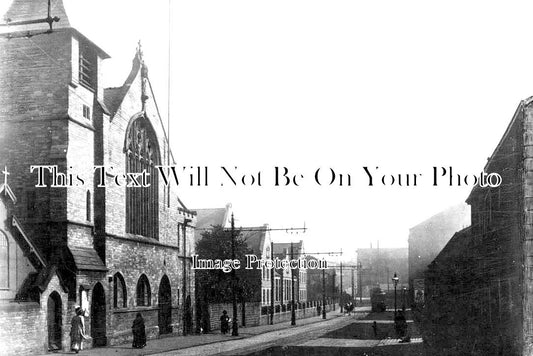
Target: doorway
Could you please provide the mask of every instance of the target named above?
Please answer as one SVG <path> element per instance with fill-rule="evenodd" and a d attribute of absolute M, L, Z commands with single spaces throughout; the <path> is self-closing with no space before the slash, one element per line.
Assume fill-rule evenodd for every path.
<path fill-rule="evenodd" d="M 106 312 L 105 293 L 104 289 L 100 283 L 97 283 L 93 289 L 91 307 L 91 336 L 93 339 L 93 346 L 96 347 L 102 346 L 106 346 L 107 342 L 106 335 Z"/>
<path fill-rule="evenodd" d="M 48 350 L 51 351 L 60 350 L 62 347 L 62 306 L 61 299 L 60 295 L 56 292 L 52 292 L 48 298 L 47 307 L 48 343 Z"/>
<path fill-rule="evenodd" d="M 165 274 L 161 280 L 159 288 L 159 313 L 158 320 L 159 330 L 160 334 L 168 334 L 172 332 L 172 318 L 171 295 L 171 290 L 170 283 L 168 278 Z"/>

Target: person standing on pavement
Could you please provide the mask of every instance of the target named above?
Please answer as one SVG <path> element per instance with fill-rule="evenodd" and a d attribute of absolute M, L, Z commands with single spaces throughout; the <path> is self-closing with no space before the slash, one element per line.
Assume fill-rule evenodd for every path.
<path fill-rule="evenodd" d="M 229 328 L 229 318 L 226 310 L 223 310 L 223 313 L 221 317 L 220 318 L 221 326 L 221 330 L 222 334 L 226 334 L 228 332 Z"/>
<path fill-rule="evenodd" d="M 75 315 L 71 321 L 71 329 L 70 333 L 71 343 L 71 350 L 78 354 L 82 348 L 83 344 L 83 340 L 87 338 L 85 334 L 85 328 L 83 316 L 83 310 L 79 307 L 75 307 Z"/>
<path fill-rule="evenodd" d="M 146 339 L 144 319 L 142 317 L 141 313 L 137 313 L 136 318 L 133 323 L 132 328 L 133 338 L 133 342 L 132 347 L 135 348 L 144 348 L 146 345 Z"/>

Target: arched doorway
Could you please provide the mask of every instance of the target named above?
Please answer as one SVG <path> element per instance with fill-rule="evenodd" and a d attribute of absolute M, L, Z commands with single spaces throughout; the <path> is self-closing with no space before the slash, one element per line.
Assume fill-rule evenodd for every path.
<path fill-rule="evenodd" d="M 159 330 L 160 334 L 167 334 L 172 332 L 172 319 L 171 294 L 171 290 L 170 283 L 168 278 L 165 274 L 161 280 L 159 288 L 159 315 L 158 320 Z"/>
<path fill-rule="evenodd" d="M 97 283 L 93 289 L 91 307 L 91 336 L 93 339 L 93 347 L 104 346 L 107 344 L 106 333 L 106 312 L 105 293 L 104 289 L 100 283 Z"/>
<path fill-rule="evenodd" d="M 52 292 L 49 297 L 47 303 L 47 315 L 48 337 L 48 348 L 50 351 L 59 350 L 62 348 L 62 306 L 61 299 L 60 295 L 56 292 Z"/>

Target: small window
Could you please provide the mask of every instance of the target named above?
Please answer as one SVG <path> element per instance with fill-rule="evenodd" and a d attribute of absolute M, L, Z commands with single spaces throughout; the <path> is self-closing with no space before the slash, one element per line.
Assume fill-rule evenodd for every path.
<path fill-rule="evenodd" d="M 116 273 L 113 278 L 113 297 L 114 295 L 113 302 L 115 308 L 127 307 L 127 295 L 125 281 L 120 273 Z"/>
<path fill-rule="evenodd" d="M 91 119 L 91 110 L 89 106 L 85 105 L 83 105 L 83 117 L 89 120 Z"/>
<path fill-rule="evenodd" d="M 151 304 L 151 293 L 149 283 L 147 278 L 143 273 L 139 279 L 137 286 L 137 306 L 150 306 Z"/>

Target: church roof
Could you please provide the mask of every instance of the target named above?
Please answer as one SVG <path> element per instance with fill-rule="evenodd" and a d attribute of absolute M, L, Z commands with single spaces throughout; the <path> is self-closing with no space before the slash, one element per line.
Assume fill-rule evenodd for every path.
<path fill-rule="evenodd" d="M 108 88 L 104 89 L 104 103 L 110 113 L 111 117 L 113 117 L 117 111 L 125 97 L 130 88 L 138 73 L 141 68 L 141 60 L 138 54 L 136 54 L 133 60 L 132 68 L 130 72 L 123 85 L 119 87 Z"/>
<path fill-rule="evenodd" d="M 48 15 L 48 2 L 45 0 L 13 0 L 8 10 L 5 14 L 3 19 L 6 24 L 13 23 L 22 21 L 37 20 L 45 19 Z M 57 16 L 60 20 L 53 23 L 53 28 L 71 28 L 62 0 L 55 0 L 51 2 L 50 16 L 53 18 Z M 17 31 L 40 30 L 49 30 L 49 25 L 45 22 L 39 22 L 41 23 L 29 24 L 14 25 Z"/>

